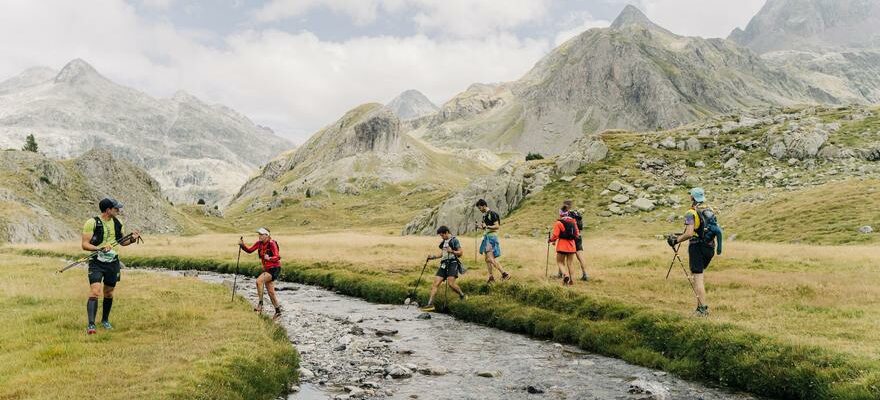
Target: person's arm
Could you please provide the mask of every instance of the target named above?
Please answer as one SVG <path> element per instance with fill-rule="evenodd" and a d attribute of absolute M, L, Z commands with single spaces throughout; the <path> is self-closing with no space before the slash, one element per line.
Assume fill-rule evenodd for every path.
<path fill-rule="evenodd" d="M 456 239 L 452 244 L 456 245 L 452 247 L 451 248 L 451 253 L 455 255 L 456 257 L 460 257 L 463 255 L 463 251 L 460 243 L 461 242 Z"/>
<path fill-rule="evenodd" d="M 241 249 L 247 253 L 249 254 L 254 252 L 257 249 L 259 242 L 255 242 L 254 245 L 253 245 L 249 247 L 247 246 L 242 242 L 239 243 Z"/>
<path fill-rule="evenodd" d="M 493 216 L 497 217 L 492 221 L 492 225 L 489 225 L 485 227 L 492 232 L 497 232 L 500 228 L 500 215 L 499 217 L 497 213 Z"/>
<path fill-rule="evenodd" d="M 561 232 L 563 228 L 561 226 L 561 222 L 557 221 L 553 224 L 553 228 L 550 239 L 549 240 L 550 243 L 555 243 L 558 239 Z"/>
<path fill-rule="evenodd" d="M 695 216 L 689 212 L 685 215 L 685 229 L 683 234 L 676 239 L 676 243 L 681 243 L 688 240 L 694 236 Z"/>
<path fill-rule="evenodd" d="M 90 243 L 92 235 L 91 233 L 83 233 L 82 235 L 81 246 L 83 250 L 90 251 L 108 251 L 112 248 L 109 246 L 104 246 L 102 249 Z"/>
<path fill-rule="evenodd" d="M 281 258 L 279 253 L 279 249 L 277 243 L 273 240 L 269 241 L 267 245 L 269 248 L 264 257 L 265 261 L 275 262 L 280 261 Z M 272 254 L 272 256 L 269 255 L 270 251 Z"/>

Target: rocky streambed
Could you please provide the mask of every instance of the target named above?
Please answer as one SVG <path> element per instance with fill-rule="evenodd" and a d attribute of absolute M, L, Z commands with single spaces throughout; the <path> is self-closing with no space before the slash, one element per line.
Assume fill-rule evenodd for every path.
<path fill-rule="evenodd" d="M 286 329 L 291 342 L 301 354 L 301 383 L 288 395 L 288 399 L 645 399 L 757 399 L 753 396 L 681 380 L 664 372 L 632 365 L 620 360 L 586 353 L 577 348 L 539 340 L 457 320 L 444 314 L 424 314 L 411 306 L 374 304 L 312 286 L 278 282 L 279 298 L 286 312 L 278 322 Z M 172 273 L 197 277 L 202 280 L 231 286 L 231 276 L 204 272 L 187 271 Z M 253 279 L 238 277 L 240 293 L 252 302 L 256 301 Z"/>

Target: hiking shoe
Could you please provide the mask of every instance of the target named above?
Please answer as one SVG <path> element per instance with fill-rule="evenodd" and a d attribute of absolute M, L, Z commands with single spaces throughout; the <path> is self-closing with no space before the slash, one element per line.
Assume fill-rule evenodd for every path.
<path fill-rule="evenodd" d="M 493 275 L 490 275 L 488 278 L 486 283 L 489 284 L 494 283 L 495 281 L 495 279 Z"/>
<path fill-rule="evenodd" d="M 563 277 L 563 284 L 564 286 L 569 285 L 571 285 L 571 278 L 567 275 Z"/>
<path fill-rule="evenodd" d="M 696 316 L 701 317 L 707 317 L 709 314 L 708 306 L 706 305 L 702 305 L 697 307 L 694 313 Z"/>
<path fill-rule="evenodd" d="M 425 312 L 431 312 L 435 311 L 435 306 L 431 304 L 427 305 L 427 306 L 420 308 L 420 311 Z"/>
<path fill-rule="evenodd" d="M 585 273 L 583 273 L 580 279 L 582 281 L 589 281 L 589 278 L 587 274 Z"/>
<path fill-rule="evenodd" d="M 112 330 L 113 328 L 109 321 L 102 321 L 101 324 L 102 325 L 104 329 L 108 330 Z"/>
<path fill-rule="evenodd" d="M 463 294 L 459 296 L 460 298 L 460 300 L 465 301 L 468 299 L 468 296 Z"/>
<path fill-rule="evenodd" d="M 282 311 L 281 307 L 277 307 L 276 309 L 275 307 L 275 312 L 272 319 L 274 320 L 278 320 L 282 315 Z"/>
<path fill-rule="evenodd" d="M 253 308 L 253 311 L 256 312 L 261 313 L 263 310 L 263 306 L 261 302 L 259 305 Z"/>
<path fill-rule="evenodd" d="M 94 324 L 89 324 L 87 328 L 87 334 L 90 335 L 96 334 L 96 325 Z"/>
<path fill-rule="evenodd" d="M 502 275 L 502 281 L 505 281 L 510 279 L 510 274 L 506 272 L 503 272 Z"/>

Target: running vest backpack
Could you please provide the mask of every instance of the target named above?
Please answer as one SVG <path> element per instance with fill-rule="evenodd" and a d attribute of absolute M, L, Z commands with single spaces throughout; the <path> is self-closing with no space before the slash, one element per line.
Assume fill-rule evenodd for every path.
<path fill-rule="evenodd" d="M 695 207 L 695 211 L 699 214 L 700 221 L 700 225 L 696 233 L 702 243 L 709 244 L 715 240 L 717 244 L 716 252 L 720 255 L 722 253 L 723 239 L 723 231 L 718 224 L 716 215 L 710 207 Z"/>
<path fill-rule="evenodd" d="M 92 246 L 97 246 L 103 242 L 104 238 L 104 231 L 103 222 L 100 217 L 94 217 L 95 221 L 95 226 L 92 237 L 89 242 Z M 113 217 L 115 239 L 117 242 L 123 238 L 122 230 L 122 224 L 117 218 Z"/>
<path fill-rule="evenodd" d="M 583 229 L 582 215 L 576 211 L 575 210 L 572 210 L 568 211 L 568 216 L 572 218 L 576 221 L 577 228 L 580 230 L 584 230 Z"/>
<path fill-rule="evenodd" d="M 277 248 L 279 253 L 280 253 L 280 247 L 276 241 L 272 240 L 271 240 L 267 243 L 266 248 L 266 253 L 270 255 L 270 257 L 275 257 L 276 255 L 277 254 L 272 254 L 272 248 L 271 244 L 275 242 L 275 247 Z"/>
<path fill-rule="evenodd" d="M 563 218 L 559 220 L 563 225 L 564 229 L 560 233 L 558 238 L 563 239 L 573 240 L 577 238 L 577 227 L 576 223 L 573 219 L 567 218 Z"/>

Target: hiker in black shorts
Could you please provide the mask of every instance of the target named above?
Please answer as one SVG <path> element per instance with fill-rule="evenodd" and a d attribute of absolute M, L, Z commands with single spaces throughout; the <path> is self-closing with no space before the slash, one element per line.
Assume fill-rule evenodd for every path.
<path fill-rule="evenodd" d="M 104 328 L 108 330 L 112 329 L 109 319 L 115 288 L 120 277 L 120 263 L 117 252 L 113 249 L 115 244 L 126 246 L 136 242 L 140 236 L 138 231 L 134 230 L 128 238 L 123 234 L 124 226 L 117 218 L 123 205 L 114 199 L 110 198 L 104 198 L 98 204 L 101 214 L 86 221 L 82 229 L 81 249 L 98 253 L 88 262 L 88 276 L 90 287 L 90 291 L 87 303 L 87 315 L 88 321 L 87 334 L 91 335 L 96 333 L 95 321 L 98 303 L 97 299 L 103 293 L 102 319 L 101 323 Z"/>
<path fill-rule="evenodd" d="M 242 239 L 238 244 L 242 250 L 249 254 L 258 250 L 258 255 L 263 267 L 263 272 L 258 276 L 256 282 L 258 299 L 258 304 L 254 309 L 255 312 L 261 313 L 263 309 L 263 293 L 264 285 L 275 310 L 274 319 L 280 318 L 282 314 L 282 309 L 278 301 L 274 285 L 274 281 L 280 276 L 281 268 L 279 247 L 276 241 L 271 238 L 269 229 L 262 227 L 255 232 L 259 235 L 257 241 L 250 247 L 246 246 Z"/>
<path fill-rule="evenodd" d="M 685 231 L 681 236 L 670 238 L 670 245 L 676 245 L 685 241 L 689 241 L 688 251 L 690 268 L 693 278 L 694 288 L 698 302 L 695 314 L 699 316 L 708 316 L 709 312 L 706 302 L 706 295 L 704 281 L 704 271 L 709 265 L 715 254 L 715 239 L 707 243 L 703 240 L 703 232 L 707 224 L 702 221 L 700 216 L 703 210 L 710 209 L 705 203 L 705 194 L 702 188 L 697 187 L 690 190 L 692 206 L 685 214 Z"/>
<path fill-rule="evenodd" d="M 456 237 L 452 236 L 448 227 L 444 226 L 440 226 L 436 232 L 443 239 L 438 247 L 442 250 L 439 255 L 429 255 L 427 259 L 441 259 L 440 266 L 436 272 L 434 280 L 427 305 L 420 310 L 429 312 L 434 310 L 433 302 L 437 291 L 440 285 L 443 281 L 447 281 L 448 287 L 452 289 L 462 300 L 466 299 L 466 296 L 456 282 L 459 275 L 464 272 L 463 266 L 459 259 L 462 256 L 463 252 L 460 242 Z"/>
<path fill-rule="evenodd" d="M 480 253 L 484 255 L 488 271 L 488 277 L 487 284 L 495 282 L 493 272 L 493 268 L 501 272 L 501 279 L 506 280 L 510 279 L 510 274 L 504 270 L 496 258 L 501 257 L 501 252 L 498 232 L 500 229 L 500 217 L 498 213 L 489 209 L 488 204 L 484 199 L 479 199 L 475 205 L 483 214 L 483 218 L 482 222 L 477 224 L 477 229 L 484 229 L 484 235 L 479 250 Z"/>

